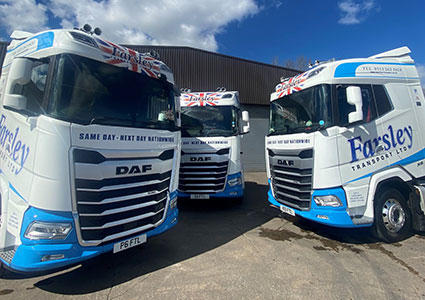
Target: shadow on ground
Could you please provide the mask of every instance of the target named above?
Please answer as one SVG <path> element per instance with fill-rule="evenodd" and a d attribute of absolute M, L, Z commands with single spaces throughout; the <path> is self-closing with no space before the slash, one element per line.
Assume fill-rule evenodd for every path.
<path fill-rule="evenodd" d="M 224 199 L 220 201 L 214 200 L 182 201 L 179 205 L 179 223 L 171 230 L 161 235 L 152 238 L 145 244 L 116 254 L 108 253 L 88 261 L 81 265 L 59 274 L 48 276 L 36 283 L 35 287 L 57 294 L 74 295 L 85 294 L 98 291 L 127 282 L 133 279 L 191 258 L 214 249 L 267 222 L 280 212 L 269 207 L 266 200 L 267 186 L 258 184 L 254 182 L 246 182 L 245 198 L 239 203 Z M 6 271 L 1 278 L 15 280 L 23 279 L 28 277 L 11 273 Z"/>
<path fill-rule="evenodd" d="M 355 248 L 356 245 L 362 245 L 368 248 L 377 248 L 386 243 L 376 238 L 371 231 L 371 227 L 357 228 L 341 228 L 333 227 L 314 222 L 297 216 L 293 217 L 283 213 L 279 215 L 280 218 L 289 222 L 300 230 L 293 230 L 294 227 L 283 226 L 277 229 L 260 228 L 260 236 L 274 240 L 287 241 L 302 240 L 300 239 L 315 240 L 321 242 L 324 247 L 313 247 L 317 250 L 324 250 L 329 249 L 337 251 L 340 249 L 352 250 L 354 252 L 358 252 L 358 248 Z M 421 239 L 425 239 L 425 234 L 420 232 L 412 232 L 408 238 L 415 236 Z M 401 243 L 391 243 L 395 246 L 401 246 Z"/>

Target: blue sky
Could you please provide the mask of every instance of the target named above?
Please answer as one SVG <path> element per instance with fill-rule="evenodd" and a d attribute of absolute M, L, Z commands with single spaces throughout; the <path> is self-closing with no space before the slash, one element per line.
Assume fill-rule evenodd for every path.
<path fill-rule="evenodd" d="M 334 58 L 366 57 L 405 45 L 410 48 L 425 86 L 425 0 L 402 1 L 398 0 L 300 0 L 294 1 L 276 0 L 84 0 L 0 0 L 0 38 L 6 41 L 14 28 L 33 32 L 50 28 L 70 28 L 88 23 L 102 28 L 104 37 L 119 43 L 171 45 L 196 47 L 225 54 L 271 64 L 276 56 L 282 65 L 289 59 L 295 60 L 300 54 L 310 59 L 324 60 Z"/>
<path fill-rule="evenodd" d="M 365 57 L 405 45 L 409 47 L 417 63 L 425 64 L 425 0 L 404 1 L 408 7 L 401 7 L 401 0 L 383 0 L 369 1 L 375 3 L 375 8 L 368 11 L 359 11 L 353 20 L 347 24 L 338 23 L 346 14 L 338 7 L 338 3 L 350 2 L 362 5 L 365 1 L 297 0 L 299 1 L 281 1 L 282 5 L 278 7 L 266 9 L 254 16 L 246 19 L 239 23 L 235 22 L 228 25 L 224 33 L 217 35 L 219 50 L 222 53 L 270 63 L 276 55 L 282 62 L 286 59 L 295 59 L 298 55 L 303 55 L 309 58 L 323 60 L 333 58 Z"/>

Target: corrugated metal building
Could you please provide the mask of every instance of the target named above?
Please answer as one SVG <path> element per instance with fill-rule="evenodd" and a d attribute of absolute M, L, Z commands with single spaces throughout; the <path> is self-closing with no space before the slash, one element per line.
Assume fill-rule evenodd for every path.
<path fill-rule="evenodd" d="M 246 171 L 265 171 L 264 156 L 264 137 L 267 132 L 270 94 L 282 76 L 289 77 L 300 72 L 278 66 L 243 59 L 198 49 L 187 47 L 163 46 L 144 46 L 126 45 L 138 52 L 147 52 L 154 50 L 158 52 L 161 60 L 165 62 L 173 71 L 177 87 L 182 88 L 189 88 L 193 91 L 215 91 L 217 87 L 224 87 L 228 90 L 234 90 L 239 91 L 242 109 L 250 111 L 251 132 L 244 136 L 242 144 L 244 167 Z M 0 41 L 0 61 L 3 61 L 8 43 Z"/>

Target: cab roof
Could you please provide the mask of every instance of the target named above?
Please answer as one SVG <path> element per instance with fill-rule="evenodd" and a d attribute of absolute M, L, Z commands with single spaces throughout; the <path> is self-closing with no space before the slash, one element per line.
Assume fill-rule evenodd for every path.
<path fill-rule="evenodd" d="M 156 52 L 142 53 L 114 43 L 100 37 L 84 31 L 76 29 L 58 29 L 56 30 L 49 30 L 34 34 L 23 31 L 14 31 L 11 36 L 12 41 L 8 47 L 8 53 L 13 57 L 17 56 L 22 57 L 30 56 L 35 58 L 44 57 L 61 53 L 71 53 L 102 61 L 120 67 L 125 67 L 132 71 L 142 73 L 154 78 L 161 79 L 165 79 L 174 85 L 174 78 L 172 72 L 165 63 L 159 60 L 159 56 Z"/>
<path fill-rule="evenodd" d="M 289 78 L 281 78 L 281 82 L 275 86 L 275 90 L 271 95 L 271 102 L 282 97 L 302 90 L 318 84 L 340 82 L 345 81 L 355 83 L 363 81 L 373 82 L 378 81 L 391 81 L 420 80 L 414 64 L 414 60 L 410 56 L 411 50 L 405 46 L 365 58 L 346 59 L 337 61 L 333 60 L 316 64 L 309 70 L 296 76 Z"/>
<path fill-rule="evenodd" d="M 235 106 L 239 107 L 239 95 L 238 91 L 225 91 L 223 92 L 192 92 L 182 93 L 180 99 L 180 103 L 182 107 L 201 106 Z"/>

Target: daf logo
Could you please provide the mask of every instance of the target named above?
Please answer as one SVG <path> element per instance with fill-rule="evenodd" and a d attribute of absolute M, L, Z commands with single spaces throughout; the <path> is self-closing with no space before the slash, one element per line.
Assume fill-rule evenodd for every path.
<path fill-rule="evenodd" d="M 292 160 L 288 160 L 278 159 L 277 162 L 279 165 L 289 166 L 293 166 L 294 165 L 294 161 Z"/>
<path fill-rule="evenodd" d="M 116 175 L 131 174 L 145 173 L 146 172 L 152 170 L 152 165 L 145 165 L 137 166 L 139 165 L 136 165 L 132 166 L 120 166 L 116 167 Z"/>
<path fill-rule="evenodd" d="M 190 160 L 191 162 L 196 161 L 204 161 L 202 162 L 207 161 L 211 161 L 211 157 L 190 157 Z"/>

